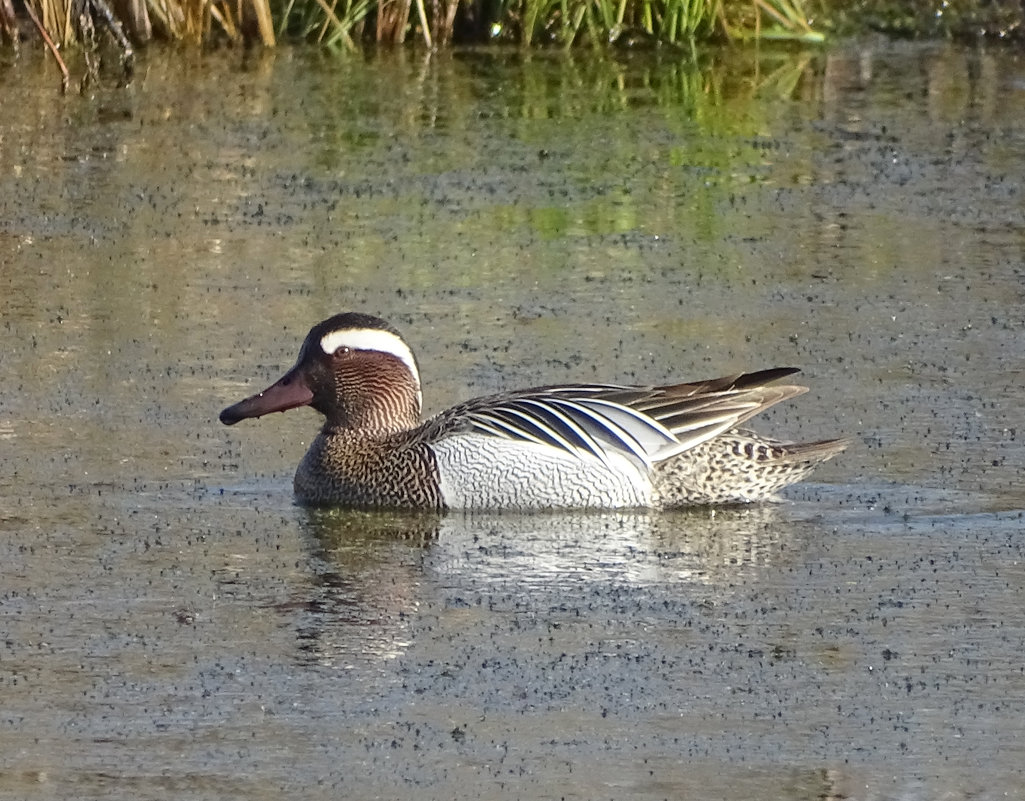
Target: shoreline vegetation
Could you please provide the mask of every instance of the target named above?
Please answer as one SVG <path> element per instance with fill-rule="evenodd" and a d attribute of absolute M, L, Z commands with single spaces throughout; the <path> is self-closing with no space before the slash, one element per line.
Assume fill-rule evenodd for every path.
<path fill-rule="evenodd" d="M 692 56 L 702 42 L 782 41 L 816 45 L 830 36 L 872 31 L 907 37 L 988 37 L 1021 40 L 1025 31 L 1025 0 L 822 0 L 0 0 L 0 48 L 45 46 L 60 67 L 65 91 L 71 78 L 61 53 L 74 49 L 84 54 L 89 73 L 96 72 L 101 54 L 117 53 L 126 82 L 131 79 L 135 48 L 157 39 L 206 47 L 226 43 L 272 47 L 281 42 L 305 42 L 330 49 L 355 50 L 368 44 L 398 45 L 416 41 L 429 50 L 462 44 L 504 43 L 532 47 L 583 47 L 678 50 Z"/>

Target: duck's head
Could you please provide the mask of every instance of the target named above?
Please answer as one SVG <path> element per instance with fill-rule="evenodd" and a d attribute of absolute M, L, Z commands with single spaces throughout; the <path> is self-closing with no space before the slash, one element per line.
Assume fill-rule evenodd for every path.
<path fill-rule="evenodd" d="M 244 419 L 307 405 L 326 415 L 328 427 L 384 432 L 408 429 L 419 424 L 422 401 L 419 371 L 412 351 L 397 331 L 381 318 L 357 313 L 342 313 L 322 322 L 311 329 L 302 346 L 296 363 L 283 377 L 263 391 L 223 410 L 219 418 L 223 424 L 232 425 Z"/>

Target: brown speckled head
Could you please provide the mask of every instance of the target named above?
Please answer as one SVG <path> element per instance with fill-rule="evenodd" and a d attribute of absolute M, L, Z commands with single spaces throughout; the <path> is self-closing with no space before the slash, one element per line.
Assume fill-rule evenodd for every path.
<path fill-rule="evenodd" d="M 380 318 L 360 313 L 342 313 L 322 322 L 312 328 L 304 341 L 296 365 L 268 389 L 221 411 L 220 420 L 228 425 L 250 418 L 309 404 L 327 417 L 325 430 L 352 429 L 384 433 L 411 429 L 419 423 L 422 400 L 418 366 L 411 350 L 396 330 Z"/>

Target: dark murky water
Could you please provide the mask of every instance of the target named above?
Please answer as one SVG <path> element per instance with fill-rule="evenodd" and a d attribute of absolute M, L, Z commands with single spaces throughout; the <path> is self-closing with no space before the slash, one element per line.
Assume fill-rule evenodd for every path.
<path fill-rule="evenodd" d="M 813 53 L 725 52 L 701 69 L 639 55 L 593 61 L 591 54 L 391 54 L 366 61 L 284 51 L 265 57 L 148 53 L 135 86 L 60 99 L 48 64 L 27 52 L 0 80 L 0 628 L 0 798 L 215 798 L 1021 798 L 1025 747 L 1025 459 L 1021 446 L 1025 337 L 1025 66 L 1016 51 L 872 43 Z M 430 409 L 503 387 L 577 379 L 660 382 L 789 363 L 803 367 L 812 392 L 766 416 L 762 430 L 803 438 L 851 434 L 857 445 L 773 507 L 683 514 L 417 518 L 308 512 L 291 504 L 289 477 L 318 423 L 308 410 L 225 430 L 215 413 L 290 365 L 309 324 L 342 309 L 369 310 L 399 323 L 419 351 Z"/>

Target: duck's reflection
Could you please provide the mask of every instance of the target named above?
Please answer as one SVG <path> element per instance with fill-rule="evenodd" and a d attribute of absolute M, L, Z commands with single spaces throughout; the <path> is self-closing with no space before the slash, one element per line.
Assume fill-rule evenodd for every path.
<path fill-rule="evenodd" d="M 662 593 L 675 603 L 688 598 L 705 603 L 727 602 L 734 588 L 757 580 L 759 573 L 787 562 L 799 552 L 807 535 L 821 528 L 811 520 L 801 522 L 791 506 L 762 505 L 664 514 L 624 512 L 592 514 L 508 515 L 454 515 L 304 510 L 303 528 L 308 537 L 311 575 L 306 595 L 288 606 L 298 611 L 299 659 L 308 664 L 347 668 L 361 661 L 397 658 L 421 631 L 430 629 L 430 620 L 471 604 L 497 610 L 521 605 L 537 613 L 585 598 L 600 603 L 603 594 L 643 593 L 647 597 Z"/>
<path fill-rule="evenodd" d="M 392 658 L 401 653 L 407 640 L 404 634 L 410 614 L 417 607 L 422 590 L 424 551 L 438 536 L 440 517 L 437 513 L 354 512 L 336 509 L 304 509 L 300 522 L 308 543 L 311 576 L 302 596 L 289 604 L 292 614 L 297 614 L 298 659 L 303 663 L 347 668 L 361 661 Z"/>
<path fill-rule="evenodd" d="M 713 509 L 698 509 L 668 513 L 618 512 L 583 514 L 448 517 L 442 522 L 436 548 L 432 551 L 431 566 L 439 572 L 465 572 L 479 581 L 483 578 L 499 583 L 515 582 L 526 586 L 575 581 L 672 587 L 675 594 L 688 584 L 726 585 L 788 557 L 787 542 L 794 538 L 794 519 L 774 504 Z"/>

